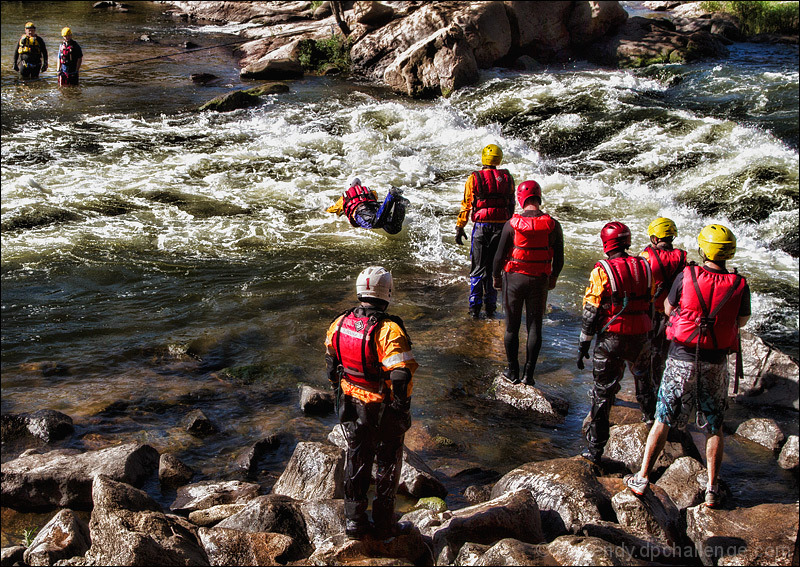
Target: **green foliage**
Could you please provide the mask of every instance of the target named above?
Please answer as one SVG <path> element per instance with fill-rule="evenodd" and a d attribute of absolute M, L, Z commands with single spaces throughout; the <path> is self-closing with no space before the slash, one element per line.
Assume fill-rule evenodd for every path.
<path fill-rule="evenodd" d="M 321 40 L 303 40 L 298 44 L 299 54 L 299 61 L 304 70 L 308 72 L 321 74 L 325 72 L 330 72 L 332 68 L 343 73 L 349 72 L 351 64 L 350 53 L 351 44 L 349 40 L 341 35 L 333 35 L 329 38 Z"/>
<path fill-rule="evenodd" d="M 742 32 L 747 36 L 765 33 L 797 33 L 800 13 L 800 1 L 762 1 L 740 0 L 738 1 L 706 1 L 701 3 L 702 8 L 711 12 L 724 12 L 732 14 L 739 18 Z"/>
<path fill-rule="evenodd" d="M 35 538 L 39 528 L 34 526 L 29 528 L 24 529 L 22 535 L 23 544 L 25 547 L 29 547 Z"/>
<path fill-rule="evenodd" d="M 311 3 L 311 10 L 312 12 L 316 10 L 319 6 L 323 4 L 323 0 L 312 0 Z"/>

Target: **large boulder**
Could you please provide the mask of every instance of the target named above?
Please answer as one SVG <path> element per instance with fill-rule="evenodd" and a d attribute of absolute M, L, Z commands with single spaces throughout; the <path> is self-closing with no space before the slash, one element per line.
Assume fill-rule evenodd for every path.
<path fill-rule="evenodd" d="M 647 423 L 640 423 L 610 427 L 609 439 L 603 455 L 608 459 L 622 463 L 629 471 L 634 472 L 640 469 L 650 427 Z M 654 465 L 656 470 L 668 467 L 677 459 L 685 456 L 700 457 L 698 452 L 690 437 L 677 430 L 672 430 L 671 434 L 680 440 L 672 441 L 672 436 L 668 438 Z"/>
<path fill-rule="evenodd" d="M 224 504 L 245 503 L 257 497 L 260 491 L 260 485 L 238 481 L 202 481 L 197 483 L 186 485 L 179 488 L 175 500 L 170 508 L 173 512 L 187 514 L 196 510 L 201 510 Z"/>
<path fill-rule="evenodd" d="M 612 497 L 612 504 L 620 525 L 628 531 L 637 535 L 642 535 L 655 538 L 658 542 L 666 546 L 681 545 L 681 517 L 680 512 L 667 494 L 661 487 L 651 484 L 649 490 L 641 497 L 635 495 L 629 490 L 620 491 Z"/>
<path fill-rule="evenodd" d="M 617 2 L 589 1 L 576 1 L 567 23 L 567 28 L 569 32 L 571 46 L 578 47 L 597 41 L 620 27 L 627 20 L 628 15 L 624 8 Z"/>
<path fill-rule="evenodd" d="M 175 488 L 189 483 L 194 475 L 194 471 L 174 455 L 165 453 L 160 456 L 158 472 L 159 481 L 162 487 L 169 488 Z"/>
<path fill-rule="evenodd" d="M 784 441 L 785 437 L 778 424 L 772 418 L 752 418 L 740 424 L 736 431 L 736 434 L 776 452 L 780 448 Z"/>
<path fill-rule="evenodd" d="M 455 24 L 447 28 L 442 29 L 412 45 L 398 56 L 386 69 L 383 78 L 384 82 L 395 91 L 415 97 L 447 96 L 456 89 L 476 83 L 478 78 L 477 64 L 472 51 L 467 41 L 462 28 Z"/>
<path fill-rule="evenodd" d="M 20 510 L 45 510 L 59 507 L 84 510 L 92 508 L 92 482 L 97 475 L 102 474 L 114 480 L 141 487 L 145 480 L 156 472 L 159 459 L 159 453 L 148 445 L 130 443 L 104 449 L 82 453 L 71 450 L 56 450 L 45 453 L 30 453 L 3 464 L 0 474 L 3 505 Z"/>
<path fill-rule="evenodd" d="M 259 97 L 241 90 L 237 90 L 216 97 L 200 106 L 197 111 L 206 111 L 229 112 L 235 110 L 258 105 L 261 101 Z M 195 430 L 202 432 L 206 430 L 210 433 L 214 433 L 215 428 L 208 422 L 199 421 L 200 417 L 195 425 Z M 209 424 L 204 426 L 205 423 Z"/>
<path fill-rule="evenodd" d="M 800 457 L 799 453 L 800 449 L 799 445 L 800 438 L 796 435 L 790 435 L 782 449 L 778 458 L 778 465 L 784 469 L 797 469 L 800 464 Z"/>
<path fill-rule="evenodd" d="M 687 509 L 686 524 L 686 533 L 693 542 L 704 565 L 793 565 L 792 560 L 798 532 L 798 514 L 800 507 L 799 503 L 787 504 L 768 503 L 749 508 L 739 508 L 732 510 L 710 509 L 703 505 Z"/>
<path fill-rule="evenodd" d="M 605 521 L 598 521 L 584 526 L 581 530 L 581 534 L 587 536 L 604 540 L 623 550 L 636 560 L 663 563 L 673 565 L 686 565 L 688 556 L 685 547 L 666 545 L 660 542 L 656 538 L 643 533 L 634 534 L 618 523 Z"/>
<path fill-rule="evenodd" d="M 305 414 L 320 415 L 324 415 L 333 411 L 334 407 L 334 396 L 332 392 L 323 390 L 306 385 L 300 385 L 300 408 Z"/>
<path fill-rule="evenodd" d="M 283 473 L 273 487 L 272 493 L 287 496 L 300 500 L 343 498 L 344 452 L 340 449 L 325 443 L 311 442 L 300 442 L 296 447 Z"/>
<path fill-rule="evenodd" d="M 555 539 L 547 547 L 548 551 L 559 565 L 583 565 L 626 566 L 636 563 L 632 556 L 623 548 L 613 545 L 609 545 L 609 542 L 593 537 L 570 535 L 565 535 Z"/>
<path fill-rule="evenodd" d="M 681 457 L 671 464 L 655 484 L 660 487 L 667 493 L 672 501 L 680 511 L 699 504 L 703 502 L 705 490 L 708 479 L 707 470 L 699 461 L 691 457 Z"/>
<path fill-rule="evenodd" d="M 198 526 L 208 527 L 221 521 L 241 511 L 246 507 L 246 503 L 235 503 L 233 504 L 221 504 L 212 506 L 209 508 L 191 511 L 188 516 L 189 521 Z"/>
<path fill-rule="evenodd" d="M 496 376 L 493 381 L 490 391 L 490 396 L 499 401 L 525 412 L 526 419 L 538 424 L 549 425 L 556 425 L 563 422 L 570 406 L 568 401 L 552 394 L 547 393 L 537 388 L 523 384 L 512 384 L 501 376 Z"/>
<path fill-rule="evenodd" d="M 508 54 L 512 44 L 511 26 L 506 8 L 502 2 L 468 2 L 454 16 L 453 22 L 463 30 L 467 42 L 473 53 L 474 60 L 479 68 L 489 68 Z"/>
<path fill-rule="evenodd" d="M 97 475 L 91 488 L 94 502 L 89 528 L 91 535 L 91 546 L 85 556 L 87 565 L 209 565 L 208 557 L 198 541 L 196 527 L 180 517 L 162 513 L 157 503 L 140 490 L 112 480 L 104 475 Z"/>
<path fill-rule="evenodd" d="M 199 528 L 198 536 L 208 556 L 211 565 L 227 566 L 232 565 L 280 565 L 286 563 L 286 555 L 293 543 L 292 538 L 283 534 L 259 532 L 244 532 L 228 528 Z"/>
<path fill-rule="evenodd" d="M 511 538 L 505 538 L 491 546 L 468 543 L 463 546 L 454 564 L 459 565 L 490 566 L 526 566 L 553 565 L 557 563 L 550 553 L 546 544 L 535 544 L 527 543 Z"/>
<path fill-rule="evenodd" d="M 89 526 L 71 510 L 63 509 L 58 512 L 37 534 L 24 554 L 24 562 L 28 565 L 32 566 L 51 565 L 61 559 L 68 559 L 74 556 L 83 556 L 90 547 L 90 541 Z"/>
<path fill-rule="evenodd" d="M 47 409 L 42 409 L 28 414 L 24 414 L 27 428 L 32 435 L 48 443 L 52 441 L 63 439 L 71 435 L 74 431 L 73 421 L 71 417 L 59 411 Z"/>
<path fill-rule="evenodd" d="M 513 0 L 505 2 L 511 15 L 512 25 L 512 37 L 518 37 L 517 44 L 520 51 L 542 61 L 565 60 L 569 57 L 570 35 L 567 25 L 575 3 L 570 1 L 531 2 Z"/>
<path fill-rule="evenodd" d="M 503 494 L 524 488 L 531 491 L 538 506 L 542 519 L 542 525 L 548 540 L 569 533 L 578 533 L 582 526 L 610 515 L 611 509 L 609 495 L 597 479 L 591 463 L 579 457 L 570 459 L 556 459 L 545 461 L 528 463 L 509 472 L 496 483 L 492 490 L 491 497 L 496 498 Z"/>
<path fill-rule="evenodd" d="M 729 395 L 734 396 L 737 402 L 742 403 L 800 409 L 799 392 L 800 369 L 797 360 L 781 352 L 755 335 L 746 331 L 741 331 L 743 376 L 738 385 L 738 393 L 733 393 L 734 379 L 730 380 Z M 734 377 L 735 356 L 730 356 L 729 361 L 729 374 Z"/>

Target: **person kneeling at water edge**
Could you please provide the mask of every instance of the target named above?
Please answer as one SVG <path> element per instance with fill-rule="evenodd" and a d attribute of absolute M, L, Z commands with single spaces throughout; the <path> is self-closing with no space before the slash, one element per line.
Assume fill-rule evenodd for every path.
<path fill-rule="evenodd" d="M 527 333 L 527 355 L 522 378 L 525 384 L 533 386 L 535 382 L 533 376 L 542 342 L 542 323 L 547 301 L 548 290 L 554 289 L 564 263 L 562 227 L 559 222 L 540 210 L 541 200 L 541 188 L 536 181 L 530 180 L 520 184 L 517 189 L 517 199 L 523 210 L 521 214 L 516 214 L 504 225 L 493 267 L 493 286 L 503 290 L 502 299 L 506 317 L 506 326 L 504 342 L 508 364 L 504 376 L 513 383 L 520 382 L 518 357 L 519 337 L 523 306 L 525 310 Z"/>
<path fill-rule="evenodd" d="M 649 361 L 650 349 L 648 334 L 651 329 L 652 297 L 655 289 L 648 262 L 641 257 L 628 255 L 626 251 L 631 246 L 631 234 L 629 228 L 621 222 L 609 222 L 601 229 L 601 238 L 606 259 L 598 262 L 590 274 L 590 281 L 583 300 L 582 326 L 577 364 L 579 370 L 584 368 L 583 358 L 588 358 L 592 337 L 596 334 L 597 338 L 593 354 L 593 386 L 591 393 L 592 405 L 585 434 L 589 446 L 581 455 L 594 463 L 599 463 L 609 436 L 609 416 L 623 377 L 626 363 L 634 376 L 637 400 L 641 408 L 643 421 L 652 422 L 655 406 L 655 390 L 652 384 Z"/>
<path fill-rule="evenodd" d="M 394 516 L 395 497 L 401 473 L 404 435 L 411 425 L 410 410 L 413 374 L 418 367 L 411 350 L 411 342 L 401 318 L 385 313 L 393 294 L 393 277 L 384 267 L 372 266 L 362 271 L 357 278 L 356 289 L 360 304 L 337 317 L 328 329 L 325 343 L 327 376 L 337 396 L 339 418 L 347 444 L 344 475 L 346 534 L 350 539 L 361 539 L 370 533 L 370 524 L 367 517 L 367 495 L 372 475 L 373 460 L 376 460 L 375 497 L 372 507 L 373 533 L 380 540 L 400 532 Z"/>
<path fill-rule="evenodd" d="M 737 238 L 725 226 L 712 224 L 704 227 L 698 236 L 699 252 L 703 260 L 702 266 L 688 265 L 676 278 L 665 303 L 665 312 L 668 317 L 667 338 L 672 341 L 658 395 L 655 421 L 647 439 L 640 472 L 625 477 L 626 485 L 637 495 L 643 495 L 648 488 L 648 479 L 655 462 L 663 448 L 671 427 L 685 427 L 695 411 L 698 426 L 705 430 L 708 477 L 704 505 L 714 508 L 720 502 L 717 480 L 723 456 L 723 420 L 728 401 L 728 353 L 739 350 L 739 329 L 745 325 L 751 314 L 749 287 L 744 277 L 726 269 L 726 262 L 735 255 Z"/>
<path fill-rule="evenodd" d="M 390 234 L 396 234 L 401 231 L 406 212 L 408 200 L 402 197 L 402 190 L 394 186 L 390 189 L 383 203 L 379 206 L 376 192 L 361 184 L 361 180 L 357 177 L 353 177 L 347 183 L 345 191 L 336 204 L 325 210 L 327 212 L 339 215 L 345 214 L 353 227 L 361 227 L 369 229 L 381 228 Z"/>

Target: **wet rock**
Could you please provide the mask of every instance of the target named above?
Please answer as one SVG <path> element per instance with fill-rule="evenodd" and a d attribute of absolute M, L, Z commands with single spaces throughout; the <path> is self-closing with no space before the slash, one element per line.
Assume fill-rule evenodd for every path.
<path fill-rule="evenodd" d="M 181 45 L 186 49 L 190 50 L 192 49 L 196 49 L 200 47 L 200 45 L 194 42 L 190 41 L 186 41 Z M 213 75 L 204 73 L 199 74 L 202 75 L 209 75 L 212 77 L 217 78 Z"/>
<path fill-rule="evenodd" d="M 101 1 L 93 3 L 93 8 L 98 9 L 103 9 L 108 11 L 127 12 L 129 11 L 130 6 L 127 4 L 114 1 Z"/>
<path fill-rule="evenodd" d="M 635 535 L 629 532 L 617 523 L 605 521 L 601 521 L 585 525 L 581 530 L 582 535 L 598 538 L 610 543 L 624 550 L 637 560 L 679 565 L 684 565 L 690 562 L 691 555 L 685 554 L 685 547 L 666 546 L 655 538 L 644 534 Z"/>
<path fill-rule="evenodd" d="M 241 90 L 231 92 L 221 95 L 205 103 L 198 108 L 198 111 L 202 111 L 211 110 L 219 112 L 229 112 L 235 110 L 255 106 L 261 103 L 259 97 L 245 92 Z"/>
<path fill-rule="evenodd" d="M 200 84 L 207 84 L 211 82 L 219 79 L 219 77 L 215 75 L 208 73 L 196 73 L 190 75 L 190 79 L 193 83 Z"/>
<path fill-rule="evenodd" d="M 615 546 L 599 538 L 573 535 L 567 535 L 556 538 L 546 548 L 559 565 L 631 565 L 637 563 L 630 554 L 621 547 Z"/>
<path fill-rule="evenodd" d="M 526 418 L 538 424 L 553 425 L 563 422 L 569 407 L 569 402 L 557 396 L 546 393 L 537 388 L 521 384 L 512 384 L 500 376 L 494 378 L 490 392 L 490 396 L 497 400 L 510 405 L 526 412 Z"/>
<path fill-rule="evenodd" d="M 705 490 L 708 480 L 706 468 L 698 461 L 691 457 L 681 457 L 668 467 L 655 484 L 660 487 L 667 493 L 672 501 L 680 511 L 699 504 L 703 502 Z"/>
<path fill-rule="evenodd" d="M 778 465 L 784 469 L 797 469 L 800 464 L 800 458 L 799 439 L 797 435 L 790 435 L 780 453 L 778 460 Z"/>
<path fill-rule="evenodd" d="M 736 434 L 747 439 L 774 451 L 778 451 L 785 439 L 784 435 L 778 425 L 773 419 L 767 418 L 752 418 L 740 424 L 736 431 Z"/>
<path fill-rule="evenodd" d="M 649 490 L 641 497 L 636 496 L 629 490 L 620 491 L 612 497 L 611 502 L 620 525 L 630 532 L 635 534 L 654 538 L 660 543 L 667 546 L 680 545 L 681 541 L 681 517 L 680 512 L 668 495 L 660 486 L 651 484 Z"/>
<path fill-rule="evenodd" d="M 729 396 L 734 397 L 737 403 L 782 407 L 798 410 L 800 406 L 798 399 L 800 395 L 800 368 L 797 361 L 776 349 L 755 335 L 746 331 L 741 331 L 744 378 L 740 380 L 738 394 L 733 393 L 735 362 L 735 355 L 728 358 L 730 378 Z"/>
<path fill-rule="evenodd" d="M 41 454 L 35 453 L 25 455 L 3 464 L 1 475 L 3 505 L 22 510 L 52 509 L 58 507 L 68 507 L 74 509 L 88 509 L 92 507 L 92 479 L 99 474 L 104 474 L 114 480 L 138 486 L 156 472 L 159 455 L 157 451 L 148 445 L 130 443 L 96 451 L 81 453 L 71 450 L 56 450 Z"/>
<path fill-rule="evenodd" d="M 237 503 L 235 504 L 222 504 L 203 509 L 190 512 L 188 516 L 189 521 L 196 525 L 206 527 L 210 526 L 223 520 L 241 511 L 247 505 L 244 503 Z"/>
<path fill-rule="evenodd" d="M 186 431 L 194 435 L 201 436 L 206 436 L 219 432 L 217 427 L 200 409 L 196 409 L 189 412 L 184 419 L 184 423 L 186 424 Z"/>
<path fill-rule="evenodd" d="M 0 550 L 0 563 L 3 567 L 15 565 L 23 562 L 23 556 L 26 549 L 24 546 L 12 546 L 8 547 L 5 547 Z"/>
<path fill-rule="evenodd" d="M 567 533 L 577 533 L 584 524 L 604 519 L 603 514 L 609 515 L 611 508 L 608 494 L 598 481 L 591 464 L 580 457 L 569 459 L 556 459 L 545 461 L 528 463 L 509 472 L 496 483 L 492 491 L 493 498 L 510 491 L 526 488 L 532 492 L 541 514 L 543 528 L 548 540 Z"/>
<path fill-rule="evenodd" d="M 181 461 L 173 455 L 164 453 L 160 456 L 158 474 L 160 484 L 164 487 L 171 488 L 175 488 L 189 483 L 194 475 L 193 469 Z"/>
<path fill-rule="evenodd" d="M 556 2 L 548 2 L 540 6 L 529 2 L 517 1 L 508 3 L 514 14 L 511 18 L 513 29 L 512 34 L 518 34 L 518 42 L 520 50 L 540 61 L 567 59 L 570 42 L 570 36 L 567 24 L 570 15 L 573 10 L 573 2 L 560 1 Z"/>
<path fill-rule="evenodd" d="M 405 494 L 418 498 L 433 496 L 444 498 L 447 494 L 447 490 L 441 482 L 435 475 L 434 471 L 413 451 L 404 446 L 403 453 L 403 462 L 398 489 L 398 493 Z M 348 447 L 343 433 L 341 425 L 336 425 L 328 436 L 329 441 L 344 450 Z M 375 476 L 375 467 L 373 467 L 373 480 Z"/>
<path fill-rule="evenodd" d="M 433 34 L 412 45 L 398 56 L 386 69 L 382 80 L 393 90 L 417 98 L 443 95 L 447 96 L 456 89 L 476 83 L 478 79 L 478 67 L 463 31 L 458 25 L 452 25 Z"/>
<path fill-rule="evenodd" d="M 471 504 L 477 504 L 491 499 L 491 494 L 493 485 L 483 485 L 479 486 L 475 485 L 471 485 L 466 488 L 463 493 L 464 498 Z"/>
<path fill-rule="evenodd" d="M 298 507 L 305 525 L 307 539 L 316 550 L 322 550 L 336 545 L 340 545 L 344 540 L 345 521 L 344 510 L 344 499 L 329 499 L 327 500 L 317 500 L 301 502 Z"/>
<path fill-rule="evenodd" d="M 261 487 L 257 484 L 238 481 L 204 481 L 184 486 L 178 489 L 176 498 L 170 508 L 175 513 L 189 513 L 193 511 L 205 509 L 222 504 L 228 504 L 245 503 L 257 497 Z"/>
<path fill-rule="evenodd" d="M 544 541 L 539 510 L 532 493 L 526 489 L 521 489 L 504 493 L 490 501 L 451 512 L 440 514 L 431 513 L 430 517 L 439 518 L 439 525 L 430 520 L 426 520 L 428 532 L 433 542 L 433 550 L 438 564 L 451 563 L 457 555 L 463 544 L 467 542 L 483 544 L 493 544 L 507 537 L 513 538 L 528 543 L 540 543 Z M 400 520 L 406 520 L 407 515 Z"/>
<path fill-rule="evenodd" d="M 244 67 L 240 72 L 241 79 L 280 80 L 286 80 L 299 79 L 304 76 L 304 71 L 299 61 L 292 59 L 263 59 Z"/>
<path fill-rule="evenodd" d="M 70 509 L 63 509 L 56 514 L 37 534 L 24 554 L 24 562 L 30 566 L 51 565 L 60 559 L 68 559 L 74 556 L 83 556 L 90 547 L 90 541 L 89 526 Z"/>
<path fill-rule="evenodd" d="M 27 428 L 32 435 L 48 443 L 69 437 L 74 431 L 73 421 L 71 417 L 59 411 L 47 409 L 42 409 L 29 414 L 24 414 Z"/>
<path fill-rule="evenodd" d="M 283 473 L 273 487 L 272 493 L 287 496 L 301 500 L 336 498 L 343 498 L 344 452 L 340 449 L 325 443 L 309 442 L 300 442 L 296 447 Z"/>
<path fill-rule="evenodd" d="M 211 565 L 278 565 L 286 563 L 285 555 L 292 545 L 292 538 L 283 534 L 258 532 L 251 533 L 225 528 L 200 528 L 197 534 L 208 556 Z"/>
<path fill-rule="evenodd" d="M 615 426 L 610 429 L 609 439 L 603 455 L 610 460 L 623 463 L 630 472 L 634 472 L 640 469 L 648 434 L 650 429 L 649 425 L 640 422 L 635 424 Z M 699 457 L 698 451 L 691 440 L 687 435 L 683 435 L 676 429 L 672 437 L 667 440 L 663 450 L 659 455 L 654 466 L 655 470 L 668 467 L 678 458 L 686 456 Z M 677 437 L 681 441 L 671 441 Z"/>
<path fill-rule="evenodd" d="M 458 557 L 454 564 L 459 565 L 494 566 L 524 566 L 553 565 L 557 564 L 555 560 L 550 553 L 546 544 L 535 544 L 527 543 L 511 538 L 505 538 L 490 547 L 467 543 L 462 547 Z"/>
<path fill-rule="evenodd" d="M 467 542 L 461 548 L 453 563 L 454 565 L 465 566 L 472 566 L 477 565 L 487 550 L 494 546 L 478 544 Z M 519 540 L 502 540 L 494 545 L 498 545 L 507 541 L 515 542 Z M 532 544 L 522 544 L 525 545 L 534 545 Z"/>
<path fill-rule="evenodd" d="M 270 494 L 255 498 L 246 504 L 242 510 L 217 524 L 215 528 L 229 528 L 246 532 L 262 532 L 279 533 L 292 537 L 293 544 L 287 555 L 292 559 L 298 559 L 310 555 L 313 549 L 309 542 L 300 502 L 292 498 L 275 494 Z"/>
<path fill-rule="evenodd" d="M 422 508 L 430 510 L 436 512 L 440 513 L 445 511 L 449 508 L 446 503 L 442 498 L 434 497 L 420 498 L 414 508 Z"/>
<path fill-rule="evenodd" d="M 263 85 L 244 90 L 245 93 L 257 96 L 262 96 L 274 94 L 280 94 L 290 92 L 289 86 L 283 83 L 270 83 L 272 84 Z"/>
<path fill-rule="evenodd" d="M 180 517 L 162 513 L 157 503 L 140 490 L 112 480 L 104 475 L 98 475 L 93 482 L 92 494 L 95 505 L 90 519 L 91 546 L 86 555 L 86 564 L 97 565 L 209 565 L 208 557 L 198 541 L 196 527 Z"/>
<path fill-rule="evenodd" d="M 334 407 L 334 396 L 332 392 L 323 390 L 305 385 L 300 385 L 300 408 L 305 414 L 318 415 L 324 415 L 333 411 Z"/>
<path fill-rule="evenodd" d="M 368 538 L 358 541 L 334 538 L 330 545 L 316 550 L 307 560 L 307 564 L 314 565 L 373 565 L 377 566 L 410 565 L 434 565 L 433 558 L 428 547 L 418 531 L 414 530 L 408 533 L 402 534 L 383 540 Z"/>
<path fill-rule="evenodd" d="M 27 428 L 26 420 L 24 415 L 10 414 L 2 414 L 0 417 L 0 433 L 3 443 L 22 438 L 26 436 L 30 433 Z"/>
<path fill-rule="evenodd" d="M 749 508 L 739 508 L 732 510 L 710 509 L 703 505 L 687 509 L 686 524 L 686 533 L 694 543 L 704 565 L 790 565 L 795 547 L 798 530 L 798 514 L 800 507 L 799 503 L 787 504 L 768 503 Z"/>
<path fill-rule="evenodd" d="M 277 449 L 282 444 L 291 440 L 291 435 L 282 432 L 272 434 L 265 438 L 258 441 L 254 444 L 240 453 L 235 460 L 236 467 L 248 474 L 254 474 L 259 462 L 266 454 Z"/>

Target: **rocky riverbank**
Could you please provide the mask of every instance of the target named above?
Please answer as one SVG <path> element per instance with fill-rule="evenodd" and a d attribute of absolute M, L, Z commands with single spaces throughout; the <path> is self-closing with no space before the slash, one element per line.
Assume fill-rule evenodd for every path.
<path fill-rule="evenodd" d="M 638 67 L 655 63 L 673 63 L 725 56 L 726 44 L 743 39 L 735 18 L 719 13 L 690 17 L 650 18 L 630 17 L 617 2 L 564 1 L 534 4 L 529 2 L 436 2 L 408 1 L 386 2 L 358 1 L 333 3 L 343 7 L 339 26 L 328 1 L 316 6 L 310 2 L 172 2 L 175 17 L 194 20 L 248 23 L 241 35 L 252 40 L 239 47 L 241 74 L 243 78 L 273 80 L 303 76 L 302 54 L 304 42 L 326 40 L 346 30 L 352 77 L 388 86 L 396 92 L 415 97 L 447 95 L 454 90 L 478 82 L 478 69 L 501 67 L 534 70 L 575 60 L 585 60 L 611 67 Z"/>
<path fill-rule="evenodd" d="M 601 467 L 577 457 L 529 462 L 501 475 L 453 465 L 432 469 L 417 452 L 406 447 L 399 493 L 414 504 L 400 519 L 404 531 L 387 540 L 348 541 L 344 536 L 342 485 L 344 442 L 337 425 L 323 442 L 308 441 L 282 430 L 239 450 L 235 478 L 205 479 L 172 454 L 161 454 L 148 444 L 130 443 L 86 451 L 59 447 L 77 433 L 70 417 L 53 410 L 2 416 L 3 453 L 24 451 L 2 464 L 2 500 L 5 511 L 46 512 L 49 519 L 31 542 L 2 549 L 2 565 L 135 565 L 414 564 L 418 565 L 645 564 L 727 564 L 788 565 L 797 563 L 798 502 L 766 502 L 753 506 L 739 506 L 729 491 L 723 508 L 711 510 L 701 505 L 706 472 L 694 441 L 686 434 L 671 437 L 657 465 L 652 492 L 638 499 L 622 484 L 622 475 L 639 467 L 648 430 L 634 406 L 622 398 L 612 411 L 611 437 Z M 736 399 L 752 406 L 759 417 L 725 425 L 729 433 L 750 439 L 796 474 L 798 469 L 798 436 L 786 434 L 770 415 L 777 406 L 796 412 L 798 405 L 798 364 L 751 335 L 745 335 L 745 376 Z M 507 385 L 499 376 L 488 390 L 486 398 L 532 422 L 557 426 L 569 412 L 568 402 L 535 387 Z M 300 409 L 308 416 L 333 412 L 333 394 L 301 384 Z M 261 462 L 284 449 L 292 453 L 281 475 L 268 491 L 259 482 Z M 221 427 L 196 410 L 183 423 L 187 433 L 201 438 L 216 435 Z M 453 477 L 477 479 L 462 491 L 466 507 L 450 510 L 445 502 Z M 424 453 L 426 446 L 437 442 L 417 425 L 407 434 L 407 443 Z M 91 437 L 92 431 L 81 426 L 81 437 Z"/>

